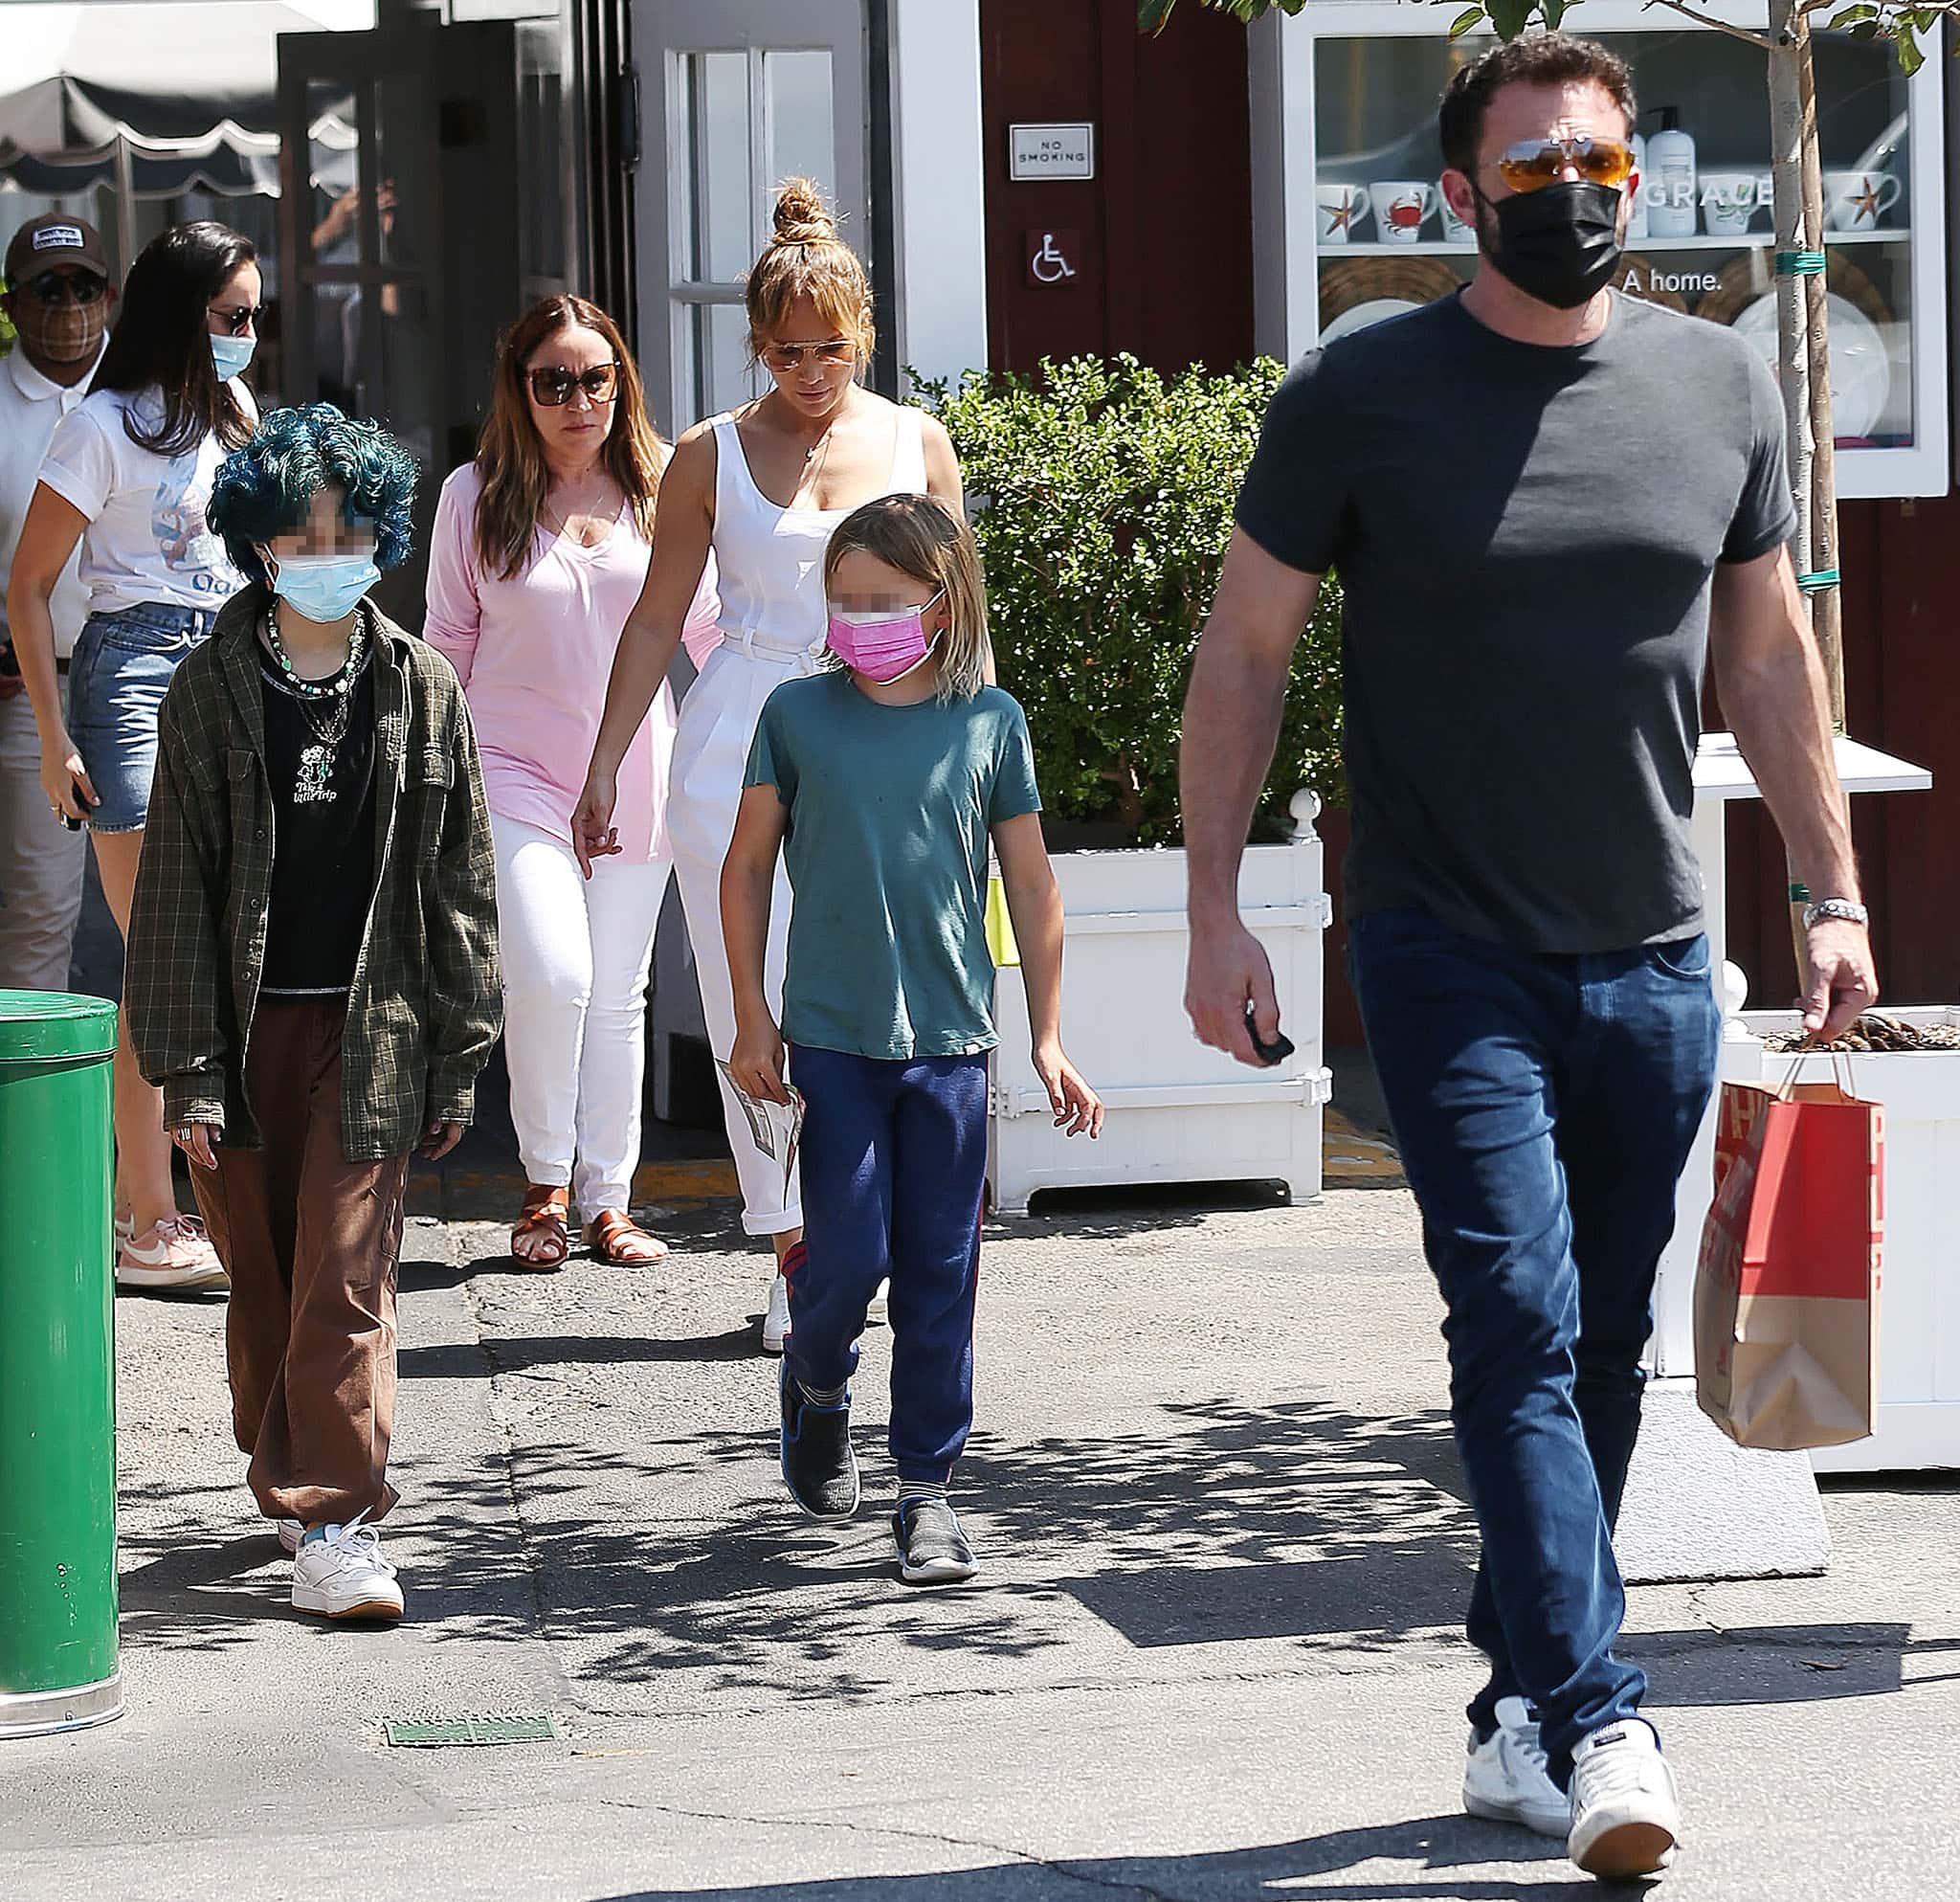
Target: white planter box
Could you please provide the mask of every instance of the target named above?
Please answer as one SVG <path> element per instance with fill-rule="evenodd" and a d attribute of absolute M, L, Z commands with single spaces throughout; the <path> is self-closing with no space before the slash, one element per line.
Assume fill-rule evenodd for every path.
<path fill-rule="evenodd" d="M 1151 1182 L 1279 1180 L 1302 1202 L 1321 1193 L 1321 1108 L 1329 1096 L 1329 1077 L 1323 1062 L 1323 934 L 1332 917 L 1323 880 L 1323 847 L 1310 823 L 1319 806 L 1310 796 L 1294 804 L 1303 828 L 1292 843 L 1247 848 L 1239 886 L 1242 915 L 1272 959 L 1284 1030 L 1296 1053 L 1271 1071 L 1258 1072 L 1196 1042 L 1183 1008 L 1187 946 L 1185 853 L 1179 848 L 1059 854 L 1054 861 L 1067 916 L 1061 1030 L 1069 1056 L 1109 1108 L 1101 1139 L 1068 1138 L 1053 1128 L 1046 1093 L 1032 1065 L 1025 997 L 1019 970 L 1002 970 L 996 983 L 997 1049 L 991 1091 L 989 1177 L 996 1213 L 1021 1217 L 1036 1190 Z"/>
<path fill-rule="evenodd" d="M 1960 1052 L 1850 1054 L 1855 1093 L 1885 1105 L 1885 1219 L 1880 1321 L 1881 1377 L 1878 1431 L 1871 1439 L 1811 1453 L 1818 1472 L 1881 1471 L 1960 1466 Z M 1881 1006 L 1886 1014 L 1915 1024 L 1960 1024 L 1960 1010 Z M 1747 1028 L 1758 1035 L 1797 1027 L 1794 1011 L 1750 1011 L 1742 1016 Z M 1766 1050 L 1761 1057 L 1763 1081 L 1774 1084 L 1788 1076 L 1793 1058 Z M 1828 1055 L 1811 1055 L 1797 1074 L 1800 1082 L 1829 1082 L 1833 1067 Z"/>

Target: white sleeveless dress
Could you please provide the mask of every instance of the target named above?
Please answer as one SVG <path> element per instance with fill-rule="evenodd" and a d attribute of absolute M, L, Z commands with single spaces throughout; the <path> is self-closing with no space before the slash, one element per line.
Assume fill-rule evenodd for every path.
<path fill-rule="evenodd" d="M 765 701 L 779 683 L 817 672 L 826 640 L 827 615 L 822 569 L 829 538 L 849 511 L 778 507 L 754 483 L 732 414 L 714 418 L 717 462 L 713 553 L 719 579 L 722 639 L 682 702 L 672 757 L 667 819 L 712 1054 L 724 1062 L 733 1048 L 735 1018 L 720 910 L 720 875 L 734 828 L 750 748 Z M 799 1187 L 792 1176 L 786 1192 L 782 1167 L 757 1150 L 736 1093 L 721 1077 L 725 1124 L 743 1192 L 745 1230 L 753 1235 L 774 1234 L 802 1225 Z M 900 407 L 887 494 L 926 491 L 921 411 Z M 779 862 L 772 901 L 765 980 L 770 1007 L 780 1017 L 791 900 L 787 876 Z"/>

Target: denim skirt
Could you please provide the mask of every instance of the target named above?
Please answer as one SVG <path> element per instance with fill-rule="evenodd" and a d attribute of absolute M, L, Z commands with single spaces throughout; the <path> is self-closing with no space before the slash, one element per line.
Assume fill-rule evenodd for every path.
<path fill-rule="evenodd" d="M 88 617 L 78 637 L 70 668 L 70 731 L 100 802 L 88 817 L 91 830 L 106 833 L 130 832 L 144 827 L 156 763 L 159 712 L 166 690 L 184 658 L 210 634 L 216 612 L 158 603 L 144 603 Z"/>

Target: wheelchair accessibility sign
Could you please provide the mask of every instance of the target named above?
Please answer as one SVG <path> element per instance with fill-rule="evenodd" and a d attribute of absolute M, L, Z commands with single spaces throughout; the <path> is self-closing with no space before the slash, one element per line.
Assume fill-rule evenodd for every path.
<path fill-rule="evenodd" d="M 1081 254 L 1080 237 L 1077 231 L 1044 230 L 1026 232 L 1026 267 L 1029 283 L 1045 286 L 1065 285 L 1076 278 Z"/>

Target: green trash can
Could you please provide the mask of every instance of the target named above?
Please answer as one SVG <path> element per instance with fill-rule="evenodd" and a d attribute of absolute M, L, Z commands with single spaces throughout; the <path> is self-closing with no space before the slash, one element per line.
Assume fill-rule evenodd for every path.
<path fill-rule="evenodd" d="M 118 1649 L 112 1241 L 112 1062 L 117 1037 L 117 1007 L 103 998 L 0 989 L 0 1738 L 76 1729 L 115 1718 L 123 1710 Z"/>

